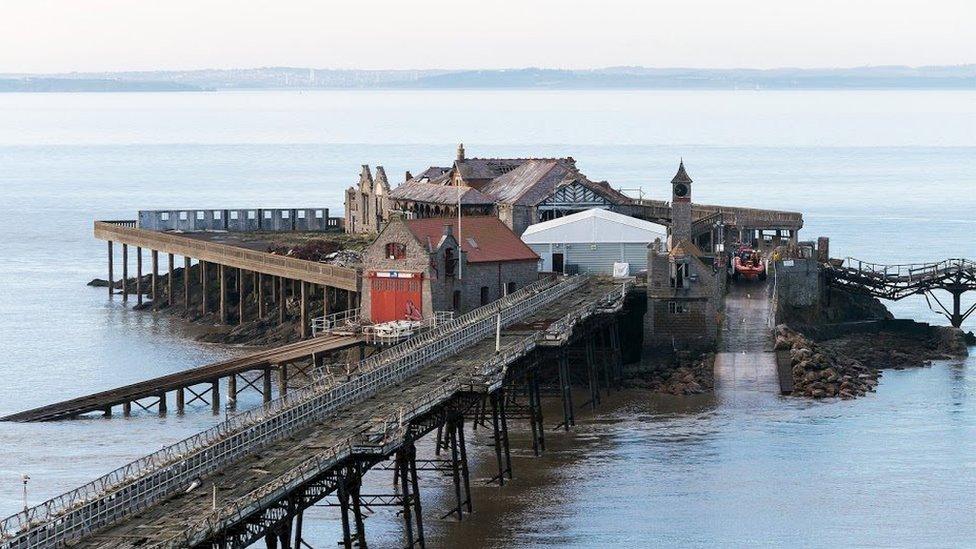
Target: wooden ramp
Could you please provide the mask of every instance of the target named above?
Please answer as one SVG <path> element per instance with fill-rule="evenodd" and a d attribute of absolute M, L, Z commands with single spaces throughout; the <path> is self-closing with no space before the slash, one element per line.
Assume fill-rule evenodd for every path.
<path fill-rule="evenodd" d="M 65 419 L 92 412 L 103 412 L 113 406 L 123 405 L 147 398 L 157 398 L 167 392 L 207 383 L 215 383 L 220 379 L 250 371 L 268 368 L 311 357 L 316 354 L 332 352 L 360 344 L 364 341 L 358 336 L 322 336 L 267 350 L 255 352 L 236 358 L 210 364 L 104 391 L 44 406 L 2 417 L 0 421 L 32 422 Z"/>

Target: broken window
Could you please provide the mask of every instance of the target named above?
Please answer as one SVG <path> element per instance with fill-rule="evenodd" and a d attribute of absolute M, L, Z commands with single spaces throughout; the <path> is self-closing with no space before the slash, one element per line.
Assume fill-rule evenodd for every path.
<path fill-rule="evenodd" d="M 406 255 L 406 246 L 401 243 L 392 242 L 385 245 L 385 258 L 392 260 L 396 260 L 405 259 Z"/>
<path fill-rule="evenodd" d="M 682 314 L 688 312 L 688 305 L 682 302 L 670 301 L 668 304 L 668 310 L 670 314 Z"/>
<path fill-rule="evenodd" d="M 446 278 L 453 278 L 455 275 L 457 261 L 456 263 L 455 252 L 453 248 L 449 247 L 445 249 L 444 258 L 444 274 Z"/>
<path fill-rule="evenodd" d="M 689 265 L 683 261 L 671 262 L 670 269 L 670 287 L 678 289 L 685 289 L 689 287 Z"/>

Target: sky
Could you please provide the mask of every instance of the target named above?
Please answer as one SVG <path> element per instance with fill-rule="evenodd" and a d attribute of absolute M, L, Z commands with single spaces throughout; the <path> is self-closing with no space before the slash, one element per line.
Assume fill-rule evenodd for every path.
<path fill-rule="evenodd" d="M 591 68 L 626 65 L 715 68 L 844 67 L 871 65 L 976 64 L 976 0 L 464 0 L 0 0 L 0 72 L 53 72 L 293 66 L 323 68 L 388 69 L 429 68 Z"/>

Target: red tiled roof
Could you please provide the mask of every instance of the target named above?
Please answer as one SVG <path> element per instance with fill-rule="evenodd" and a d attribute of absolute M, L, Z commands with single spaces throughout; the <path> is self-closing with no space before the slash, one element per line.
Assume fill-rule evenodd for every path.
<path fill-rule="evenodd" d="M 458 229 L 458 220 L 454 218 L 429 218 L 409 220 L 404 221 L 408 228 L 421 243 L 426 246 L 428 241 L 435 245 L 443 238 L 444 225 L 451 225 L 456 240 L 460 232 L 460 243 L 469 263 L 486 262 L 539 260 L 539 256 L 495 216 L 473 216 L 462 218 L 460 231 Z"/>

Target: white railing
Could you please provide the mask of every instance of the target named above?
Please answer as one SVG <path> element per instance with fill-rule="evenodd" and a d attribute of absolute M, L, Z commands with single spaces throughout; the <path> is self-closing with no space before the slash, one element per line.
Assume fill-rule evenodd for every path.
<path fill-rule="evenodd" d="M 209 429 L 126 465 L 76 489 L 0 521 L 0 539 L 5 547 L 15 548 L 59 545 L 120 520 L 127 515 L 147 508 L 188 485 L 192 479 L 214 473 L 222 467 L 296 431 L 339 407 L 363 400 L 384 387 L 401 381 L 421 367 L 480 340 L 494 329 L 494 316 L 501 314 L 503 323 L 507 324 L 572 291 L 584 283 L 585 278 L 573 277 L 554 284 L 552 279 L 540 280 L 506 297 L 360 362 L 353 370 L 357 373 L 337 386 L 329 371 L 320 370 L 309 385 L 272 401 L 261 408 L 242 412 Z"/>
<path fill-rule="evenodd" d="M 374 324 L 367 324 L 362 327 L 362 332 L 367 343 L 382 345 L 392 345 L 397 344 L 415 335 L 452 321 L 454 317 L 454 311 L 435 311 L 434 315 L 418 321 L 403 320 Z"/>
<path fill-rule="evenodd" d="M 313 336 L 321 334 L 330 335 L 334 334 L 349 335 L 354 335 L 359 332 L 361 325 L 360 309 L 357 306 L 340 312 L 321 317 L 314 318 L 311 322 L 312 332 Z"/>

